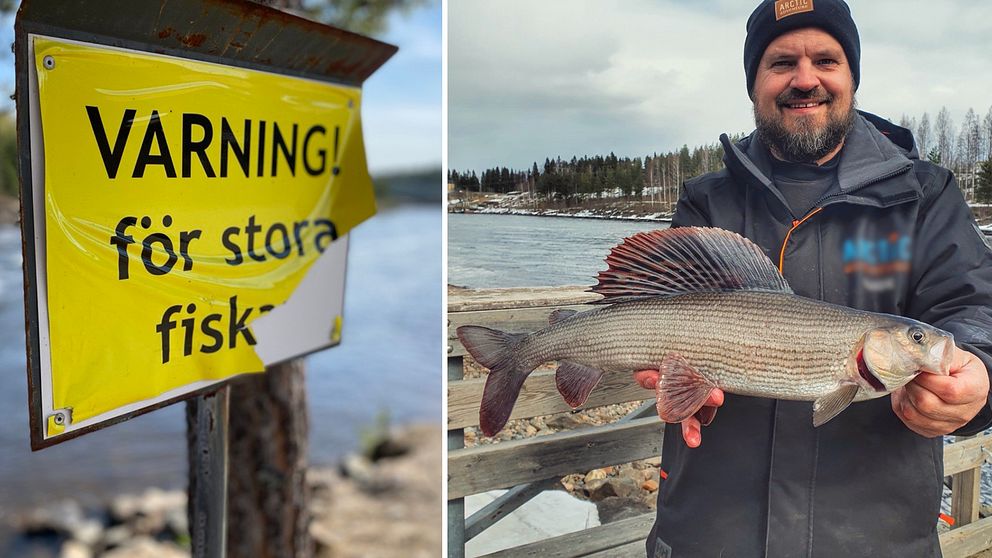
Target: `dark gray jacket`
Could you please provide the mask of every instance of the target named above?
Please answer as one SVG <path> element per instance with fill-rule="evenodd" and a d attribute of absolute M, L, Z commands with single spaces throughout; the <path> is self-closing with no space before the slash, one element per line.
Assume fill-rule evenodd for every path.
<path fill-rule="evenodd" d="M 733 557 L 940 557 L 936 527 L 942 490 L 942 439 L 927 439 L 910 431 L 892 411 L 889 397 L 856 403 L 821 428 L 811 427 L 812 404 L 728 395 L 713 424 L 703 430 L 701 448 L 686 448 L 678 425 L 666 426 L 661 468 L 669 474 L 659 489 L 657 521 L 647 541 L 648 557 L 671 556 L 682 558 Z M 672 226 L 714 226 L 735 231 L 756 242 L 777 265 L 797 294 L 862 309 L 914 317 L 953 333 L 957 344 L 977 354 L 992 371 L 992 256 L 950 171 L 919 159 L 909 131 L 862 112 L 840 155 L 838 182 L 808 215 L 793 215 L 779 192 L 772 185 L 767 150 L 752 136 L 733 146 L 723 135 L 726 169 L 687 181 Z M 987 406 L 959 434 L 974 434 L 992 424 L 992 410 Z"/>

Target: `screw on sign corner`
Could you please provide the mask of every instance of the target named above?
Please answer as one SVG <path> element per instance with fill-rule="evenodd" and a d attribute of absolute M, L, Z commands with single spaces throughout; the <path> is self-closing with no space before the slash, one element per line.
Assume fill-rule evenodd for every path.
<path fill-rule="evenodd" d="M 54 423 L 59 426 L 62 427 L 68 426 L 71 422 L 71 409 L 59 409 L 52 413 L 51 417 Z"/>

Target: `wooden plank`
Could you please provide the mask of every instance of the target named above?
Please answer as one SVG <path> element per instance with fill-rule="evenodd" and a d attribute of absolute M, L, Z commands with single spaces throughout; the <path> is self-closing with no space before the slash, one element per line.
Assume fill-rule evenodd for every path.
<path fill-rule="evenodd" d="M 975 468 L 956 474 L 952 476 L 952 490 L 951 515 L 954 519 L 956 526 L 963 526 L 977 521 L 979 517 L 980 505 L 979 501 L 980 491 L 980 468 Z"/>
<path fill-rule="evenodd" d="M 448 499 L 447 506 L 447 538 L 448 558 L 465 558 L 465 515 L 464 498 Z M 462 357 L 449 357 L 447 361 L 447 377 L 449 381 L 460 380 L 463 376 L 464 366 Z M 464 434 L 462 429 L 453 429 L 448 431 L 447 440 L 447 451 L 455 450 L 464 446 Z"/>
<path fill-rule="evenodd" d="M 601 551 L 590 554 L 584 555 L 584 558 L 643 558 L 645 554 L 645 540 L 637 540 L 624 545 Z"/>
<path fill-rule="evenodd" d="M 643 556 L 645 539 L 655 519 L 655 513 L 648 513 L 641 516 L 532 543 L 486 555 L 486 558 L 517 558 L 534 557 L 561 558 L 580 557 L 593 558 Z M 969 525 L 941 534 L 939 540 L 944 558 L 967 558 L 992 547 L 992 518 L 986 518 Z M 634 550 L 636 554 L 625 554 L 629 550 Z"/>
<path fill-rule="evenodd" d="M 552 477 L 547 479 L 540 480 L 530 483 L 516 486 L 465 519 L 464 531 L 466 541 L 470 540 L 496 523 L 542 492 L 560 487 L 560 477 Z"/>
<path fill-rule="evenodd" d="M 961 449 L 953 453 L 961 455 L 961 463 L 974 464 L 972 468 L 952 472 L 952 482 L 951 515 L 954 519 L 957 528 L 963 527 L 979 520 L 980 502 L 980 482 L 981 466 L 985 459 L 985 442 L 989 441 L 990 437 L 980 437 L 966 438 L 956 437 L 955 442 L 945 447 L 952 448 L 961 445 Z M 945 450 L 945 463 L 947 460 L 947 450 Z"/>
<path fill-rule="evenodd" d="M 594 309 L 587 305 L 578 304 L 563 304 L 556 305 L 532 307 L 474 311 L 448 314 L 448 344 L 451 348 L 450 356 L 468 354 L 455 333 L 457 328 L 463 325 L 477 325 L 517 333 L 527 333 L 539 330 L 548 326 L 548 316 L 555 310 L 560 308 L 573 309 L 580 311 Z"/>
<path fill-rule="evenodd" d="M 944 462 L 944 472 L 945 476 L 953 475 L 980 466 L 985 462 L 986 456 L 985 451 L 992 452 L 992 434 L 986 434 L 945 445 L 943 450 Z"/>
<path fill-rule="evenodd" d="M 494 489 L 505 488 L 554 476 L 587 471 L 593 468 L 615 464 L 626 463 L 659 455 L 663 433 L 663 424 L 656 416 L 581 430 L 449 451 L 448 468 L 448 498 L 453 499 Z"/>
<path fill-rule="evenodd" d="M 942 553 L 944 558 L 967 558 L 992 547 L 992 518 L 986 518 L 939 535 Z"/>
<path fill-rule="evenodd" d="M 465 520 L 465 539 L 469 540 L 488 528 L 544 490 L 557 485 L 560 481 L 559 477 L 551 477 L 551 478 L 517 486 L 511 489 L 473 514 Z M 641 406 L 617 421 L 619 423 L 624 423 L 648 416 L 653 416 L 655 412 L 655 406 L 653 401 L 641 405 Z"/>
<path fill-rule="evenodd" d="M 486 558 L 522 558 L 529 557 L 554 558 L 591 557 L 604 558 L 608 556 L 631 556 L 625 553 L 621 554 L 606 552 L 622 549 L 626 552 L 631 545 L 638 545 L 639 553 L 632 556 L 644 556 L 644 541 L 650 530 L 655 518 L 655 513 L 648 513 L 639 516 L 576 532 L 528 544 L 486 555 Z"/>
<path fill-rule="evenodd" d="M 556 306 L 582 304 L 601 298 L 600 295 L 587 292 L 590 286 L 562 286 L 560 287 L 534 287 L 491 289 L 469 289 L 449 287 L 448 294 L 448 313 L 454 313 L 474 311 Z"/>
<path fill-rule="evenodd" d="M 559 394 L 555 384 L 554 371 L 548 370 L 539 370 L 531 374 L 525 382 L 510 417 L 512 419 L 524 418 L 573 411 Z M 479 408 L 486 377 L 448 383 L 447 403 L 448 407 L 448 429 L 462 428 L 479 424 Z M 654 399 L 654 393 L 639 386 L 630 374 L 606 374 L 581 409 L 613 404 Z"/>

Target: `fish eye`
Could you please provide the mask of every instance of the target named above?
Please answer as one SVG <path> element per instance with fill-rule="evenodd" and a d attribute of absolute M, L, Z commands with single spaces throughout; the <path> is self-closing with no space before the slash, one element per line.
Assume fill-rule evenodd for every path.
<path fill-rule="evenodd" d="M 925 333 L 921 328 L 917 327 L 911 327 L 908 332 L 913 341 L 917 343 L 922 343 L 925 339 Z"/>

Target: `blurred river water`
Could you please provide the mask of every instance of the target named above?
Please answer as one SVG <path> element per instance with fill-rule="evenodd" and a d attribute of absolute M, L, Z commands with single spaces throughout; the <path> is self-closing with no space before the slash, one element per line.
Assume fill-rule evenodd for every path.
<path fill-rule="evenodd" d="M 441 268 L 441 211 L 438 205 L 419 204 L 384 210 L 351 232 L 342 345 L 307 357 L 307 392 L 310 407 L 311 463 L 326 465 L 357 448 L 361 431 L 374 425 L 380 415 L 387 414 L 394 425 L 416 422 L 441 423 Z M 98 505 L 118 493 L 143 492 L 147 487 L 182 488 L 186 486 L 185 404 L 177 404 L 32 454 L 29 443 L 20 233 L 16 226 L 0 227 L 0 456 L 0 525 L 27 508 L 69 497 L 88 505 Z"/>

